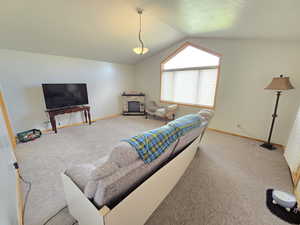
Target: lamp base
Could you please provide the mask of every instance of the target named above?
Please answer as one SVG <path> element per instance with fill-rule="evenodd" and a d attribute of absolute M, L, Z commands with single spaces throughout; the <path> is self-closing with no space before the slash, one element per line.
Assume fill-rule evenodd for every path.
<path fill-rule="evenodd" d="M 277 148 L 273 145 L 269 143 L 264 143 L 261 145 L 260 146 L 269 150 L 276 150 Z"/>

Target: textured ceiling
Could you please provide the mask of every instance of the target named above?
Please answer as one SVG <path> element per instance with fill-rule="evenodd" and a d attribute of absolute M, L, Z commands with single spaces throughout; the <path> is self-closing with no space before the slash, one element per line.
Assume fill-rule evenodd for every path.
<path fill-rule="evenodd" d="M 300 0 L 294 0 L 181 0 L 53 0 L 49 1 L 33 0 L 20 1 L 16 0 L 0 0 L 1 5 L 0 10 L 0 48 L 21 50 L 49 54 L 125 63 L 134 63 L 143 58 L 153 54 L 186 37 L 252 38 L 300 40 L 300 31 L 298 23 L 300 19 Z M 132 48 L 137 46 L 138 16 L 135 11 L 136 6 L 142 6 L 145 10 L 143 17 L 143 38 L 146 45 L 151 51 L 143 57 L 133 54 Z"/>
<path fill-rule="evenodd" d="M 51 0 L 47 1 L 35 0 L 5 0 L 5 2 L 0 0 L 0 27 L 1 31 L 0 40 L 0 48 L 13 49 L 57 55 L 76 57 L 99 60 L 124 63 L 134 63 L 141 57 L 132 52 L 132 48 L 138 44 L 138 15 L 135 10 L 137 1 L 113 0 Z M 150 49 L 152 53 L 157 51 L 177 41 L 182 39 L 185 35 L 145 12 L 143 17 L 144 27 L 143 25 L 144 33 L 143 38 L 146 44 Z"/>
<path fill-rule="evenodd" d="M 300 0 L 154 0 L 147 2 L 147 10 L 172 27 L 192 37 L 207 37 L 259 39 L 300 40 L 300 31 L 299 27 L 300 15 Z"/>

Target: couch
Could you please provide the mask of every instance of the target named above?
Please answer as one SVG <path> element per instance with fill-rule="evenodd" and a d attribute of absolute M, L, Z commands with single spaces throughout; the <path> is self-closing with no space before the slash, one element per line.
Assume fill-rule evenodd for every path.
<path fill-rule="evenodd" d="M 71 214 L 78 220 L 80 225 L 98 225 L 102 223 L 104 225 L 113 225 L 113 222 L 105 221 L 104 214 L 111 212 L 114 208 L 118 208 L 126 201 L 131 201 L 141 194 L 136 193 L 140 189 L 147 189 L 151 180 L 158 182 L 159 172 L 164 176 L 168 176 L 167 172 L 161 173 L 165 170 L 168 171 L 167 167 L 171 167 L 171 161 L 176 169 L 183 167 L 182 174 L 192 159 L 207 126 L 214 113 L 209 110 L 202 110 L 198 113 L 201 120 L 201 125 L 182 136 L 167 148 L 162 155 L 150 163 L 145 163 L 139 157 L 135 149 L 128 142 L 121 142 L 117 143 L 111 152 L 106 161 L 97 166 L 97 162 L 88 164 L 79 165 L 75 165 L 69 168 L 62 174 L 66 197 Z M 162 197 L 158 196 L 156 203 L 145 203 L 145 210 L 141 214 L 140 219 L 134 219 L 134 221 L 128 218 L 128 213 L 123 215 L 119 212 L 114 217 L 112 212 L 112 221 L 122 221 L 122 224 L 129 225 L 139 224 L 151 215 L 150 212 L 154 210 L 157 201 L 163 201 Z M 81 210 L 91 213 L 91 217 L 88 218 L 82 214 L 75 204 L 83 204 L 83 201 L 87 206 Z M 175 185 L 180 176 L 180 173 L 174 175 L 174 181 L 169 181 Z M 168 189 L 162 185 L 163 190 L 167 195 L 173 187 L 172 184 Z M 176 165 L 181 158 L 188 158 L 187 162 Z M 99 209 L 103 213 L 102 217 L 99 213 Z M 127 203 L 127 207 L 133 203 Z M 95 209 L 98 213 L 92 213 Z M 186 151 L 190 151 L 190 153 L 183 153 Z M 129 219 L 127 223 L 123 220 Z M 150 198 L 149 202 L 154 201 Z M 121 218 L 127 215 L 126 218 Z"/>

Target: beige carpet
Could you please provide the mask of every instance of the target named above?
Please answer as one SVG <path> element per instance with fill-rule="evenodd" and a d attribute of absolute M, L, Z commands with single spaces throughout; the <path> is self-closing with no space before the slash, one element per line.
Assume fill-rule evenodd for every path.
<path fill-rule="evenodd" d="M 281 151 L 267 151 L 260 148 L 256 142 L 214 132 L 208 130 L 201 145 L 201 150 L 193 161 L 185 174 L 174 189 L 150 218 L 146 224 L 152 225 L 237 225 L 286 224 L 271 214 L 265 206 L 265 190 L 271 187 L 291 191 L 292 186 L 288 169 Z M 117 141 L 123 138 L 134 135 L 142 131 L 160 126 L 162 122 L 154 120 L 146 120 L 140 117 L 120 117 L 112 119 L 99 121 L 90 126 L 71 127 L 59 130 L 57 135 L 50 133 L 33 142 L 17 145 L 17 156 L 20 162 L 21 171 L 26 179 L 32 181 L 32 191 L 30 195 L 25 219 L 26 225 L 40 225 L 66 204 L 64 198 L 60 174 L 64 169 L 72 164 L 91 162 L 106 156 Z M 75 222 L 65 209 L 47 225 L 70 225 Z"/>

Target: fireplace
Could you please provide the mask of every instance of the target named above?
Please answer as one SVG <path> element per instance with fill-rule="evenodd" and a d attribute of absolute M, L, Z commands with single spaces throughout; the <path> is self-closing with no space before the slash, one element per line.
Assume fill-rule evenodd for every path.
<path fill-rule="evenodd" d="M 128 112 L 140 112 L 140 102 L 138 101 L 128 101 Z"/>
<path fill-rule="evenodd" d="M 125 93 L 125 92 L 122 94 L 123 102 L 123 115 L 145 115 L 145 94 L 142 93 L 130 92 Z"/>

